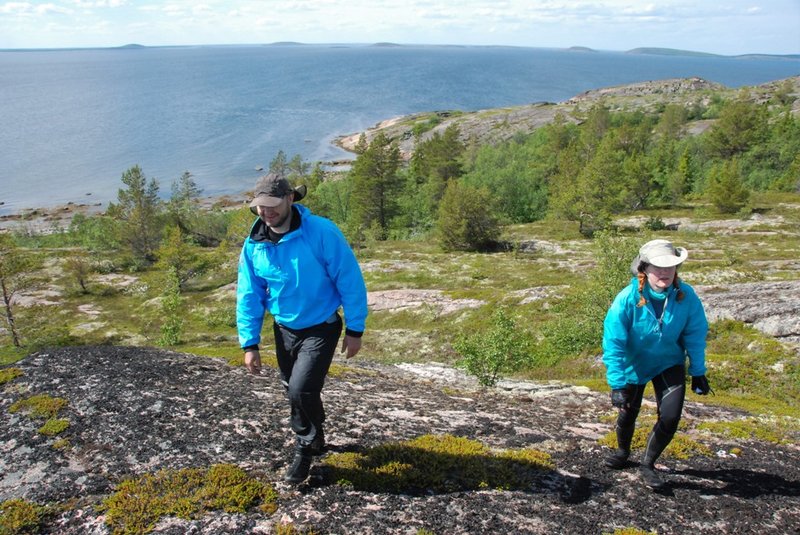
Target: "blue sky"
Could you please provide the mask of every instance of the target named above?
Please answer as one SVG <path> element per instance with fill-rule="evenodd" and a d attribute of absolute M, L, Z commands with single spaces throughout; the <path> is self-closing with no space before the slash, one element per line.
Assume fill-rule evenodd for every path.
<path fill-rule="evenodd" d="M 43 48 L 117 46 L 132 43 L 147 45 L 242 44 L 293 41 L 308 43 L 371 43 L 497 45 L 556 47 L 584 46 L 601 50 L 627 50 L 638 47 L 664 47 L 731 55 L 747 53 L 800 54 L 800 0 L 668 0 L 651 2 L 631 0 L 438 0 L 174 0 L 161 2 L 144 0 L 0 0 L 0 48 Z"/>

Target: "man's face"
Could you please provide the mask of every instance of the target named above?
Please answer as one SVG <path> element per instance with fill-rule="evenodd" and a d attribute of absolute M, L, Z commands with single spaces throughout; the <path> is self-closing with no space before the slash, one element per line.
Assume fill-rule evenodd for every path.
<path fill-rule="evenodd" d="M 271 207 L 260 205 L 256 207 L 258 215 L 271 229 L 280 229 L 287 221 L 290 214 L 293 195 L 290 194 L 283 197 L 278 205 Z"/>

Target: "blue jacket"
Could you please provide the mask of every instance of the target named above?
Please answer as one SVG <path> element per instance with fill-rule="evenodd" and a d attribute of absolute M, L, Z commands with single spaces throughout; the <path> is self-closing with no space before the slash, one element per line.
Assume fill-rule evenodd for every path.
<path fill-rule="evenodd" d="M 364 331 L 367 312 L 367 294 L 362 274 L 354 254 L 338 227 L 328 219 L 314 215 L 304 206 L 295 204 L 301 218 L 300 227 L 284 235 L 277 244 L 267 241 L 252 240 L 252 233 L 259 221 L 255 222 L 243 246 L 239 260 L 237 294 L 237 324 L 240 347 L 259 345 L 265 312 L 269 312 L 278 323 L 292 329 L 300 329 L 323 323 L 342 305 L 348 333 L 359 335 Z"/>
<path fill-rule="evenodd" d="M 687 354 L 690 362 L 689 373 L 692 377 L 706 374 L 705 353 L 708 324 L 702 304 L 692 287 L 680 281 L 680 288 L 684 294 L 683 301 L 677 302 L 677 289 L 671 287 L 667 296 L 661 321 L 657 319 L 650 300 L 642 307 L 636 307 L 640 297 L 638 290 L 638 280 L 634 278 L 629 285 L 617 295 L 607 313 L 604 323 L 603 350 L 603 361 L 607 369 L 607 382 L 612 389 L 624 388 L 628 384 L 643 385 L 668 368 L 685 363 Z"/>

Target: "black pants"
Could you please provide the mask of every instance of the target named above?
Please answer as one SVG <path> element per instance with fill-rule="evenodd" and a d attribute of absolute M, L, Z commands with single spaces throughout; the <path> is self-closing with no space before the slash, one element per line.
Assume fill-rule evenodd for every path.
<path fill-rule="evenodd" d="M 290 424 L 301 445 L 309 444 L 321 429 L 325 418 L 325 413 L 321 397 L 321 393 L 342 329 L 342 320 L 337 314 L 331 323 L 324 323 L 304 329 L 291 329 L 275 323 L 273 327 L 275 338 L 277 359 L 283 384 L 287 390 L 290 407 Z"/>
<path fill-rule="evenodd" d="M 652 379 L 658 410 L 658 418 L 648 438 L 643 460 L 644 464 L 652 465 L 671 441 L 678 427 L 681 417 L 685 396 L 686 373 L 684 365 L 678 365 L 665 370 Z M 627 385 L 629 403 L 619 411 L 617 422 L 617 429 L 618 441 L 621 448 L 629 450 L 637 418 L 639 414 L 646 385 L 636 385 Z"/>

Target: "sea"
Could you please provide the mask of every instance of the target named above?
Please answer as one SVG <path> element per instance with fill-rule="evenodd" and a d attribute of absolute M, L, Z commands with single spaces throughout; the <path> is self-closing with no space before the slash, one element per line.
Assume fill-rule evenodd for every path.
<path fill-rule="evenodd" d="M 0 51 L 0 215 L 68 203 L 102 205 L 116 200 L 123 172 L 138 164 L 147 178 L 157 180 L 162 196 L 169 197 L 172 183 L 188 170 L 205 196 L 238 195 L 250 189 L 279 151 L 314 163 L 354 158 L 332 143 L 339 136 L 360 132 L 388 118 L 420 112 L 451 110 L 469 111 L 542 102 L 561 102 L 587 90 L 642 81 L 696 76 L 734 88 L 755 85 L 800 74 L 800 58 L 643 55 L 621 52 L 509 47 L 334 45 L 255 45 L 251 46 L 144 47 L 104 49 Z"/>

